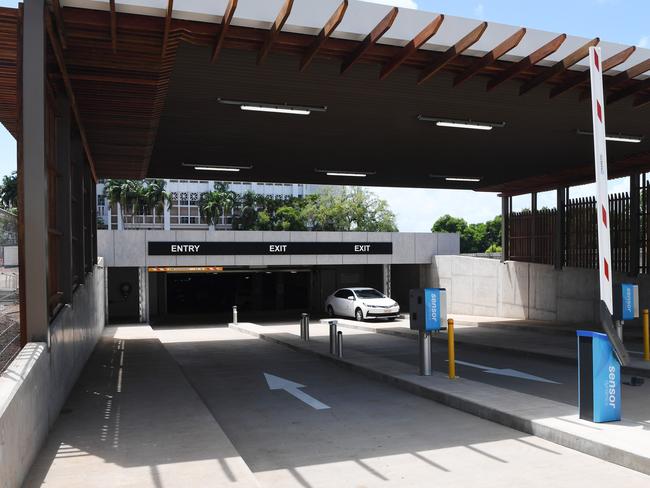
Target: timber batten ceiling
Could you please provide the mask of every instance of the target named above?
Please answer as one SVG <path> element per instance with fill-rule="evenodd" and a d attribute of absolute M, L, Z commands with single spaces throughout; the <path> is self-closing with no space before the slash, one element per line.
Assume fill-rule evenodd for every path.
<path fill-rule="evenodd" d="M 585 84 L 583 47 L 569 43 L 566 35 L 544 36 L 522 28 L 507 30 L 495 37 L 488 24 L 470 20 L 451 40 L 449 30 L 459 19 L 378 6 L 367 7 L 351 0 L 333 2 L 320 26 L 299 30 L 289 23 L 301 0 L 273 0 L 278 7 L 267 27 L 237 21 L 238 12 L 253 0 L 223 0 L 217 18 L 209 22 L 174 18 L 174 10 L 183 0 L 168 0 L 159 16 L 124 13 L 119 2 L 106 2 L 107 10 L 90 10 L 52 3 L 52 15 L 63 49 L 63 56 L 99 177 L 141 178 L 147 176 L 205 178 L 180 165 L 190 159 L 221 164 L 245 162 L 255 166 L 255 173 L 237 175 L 238 179 L 330 183 L 360 183 L 353 180 L 335 181 L 313 171 L 313 167 L 369 169 L 382 168 L 362 183 L 372 185 L 443 187 L 449 183 L 427 177 L 431 174 L 484 177 L 481 183 L 464 187 L 502 191 L 507 181 L 518 181 L 518 188 L 541 184 L 566 166 L 589 167 L 590 139 L 575 137 L 575 129 L 590 129 L 590 112 L 583 91 L 561 94 Z M 650 85 L 640 77 L 647 61 L 635 58 L 635 65 L 620 73 L 614 70 L 636 52 L 632 46 L 611 56 L 609 95 L 608 127 L 638 135 L 650 112 Z M 328 112 L 299 120 L 263 115 L 254 120 L 229 107 L 215 107 L 216 98 L 328 106 Z M 11 48 L 3 49 L 13 34 L 14 45 L 17 17 L 12 9 L 0 10 L 0 57 L 8 63 L 0 65 L 0 118 L 10 131 L 15 127 L 15 97 L 11 98 Z M 507 122 L 506 128 L 486 134 L 452 132 L 415 120 L 416 115 Z M 634 161 L 634 168 L 650 169 L 648 137 L 634 148 L 615 146 L 610 151 L 610 162 Z M 359 8 L 381 13 L 362 36 L 337 35 L 339 27 L 345 28 L 346 16 L 359 15 Z M 420 15 L 424 19 L 411 41 L 396 42 L 391 32 L 402 16 Z M 557 138 L 557 152 L 547 154 L 554 159 L 545 165 L 535 159 L 535 135 L 540 146 L 548 146 L 550 138 Z M 567 175 L 563 183 L 590 178 L 583 169 Z M 535 49 L 521 52 L 528 35 L 536 40 Z M 556 120 L 569 121 L 573 130 L 552 127 Z M 466 148 L 470 139 L 478 141 L 476 154 Z M 53 67 L 49 73 L 56 82 L 60 72 Z M 440 37 L 450 39 L 446 45 L 435 44 Z M 205 94 L 203 101 L 194 100 L 193 93 Z M 412 178 L 400 174 L 407 168 L 413 172 Z M 565 144 L 576 146 L 570 151 L 560 151 Z M 289 171 L 291 165 L 302 165 L 299 171 Z M 539 117 L 540 124 L 529 122 L 530 117 Z M 519 158 L 519 165 L 513 162 L 513 151 Z M 497 171 L 486 171 L 484 166 L 497 167 Z M 293 132 L 274 132 L 276 127 Z M 550 59 L 556 51 L 560 59 Z M 329 160 L 317 161 L 324 154 Z"/>

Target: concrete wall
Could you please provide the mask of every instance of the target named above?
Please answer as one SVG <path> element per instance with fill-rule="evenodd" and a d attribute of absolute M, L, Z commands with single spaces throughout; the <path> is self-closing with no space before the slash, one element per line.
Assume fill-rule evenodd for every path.
<path fill-rule="evenodd" d="M 132 267 L 126 268 L 110 268 L 107 270 L 108 274 L 107 285 L 108 311 L 108 319 L 110 323 L 129 322 L 138 322 L 140 314 L 139 308 L 140 288 L 138 268 Z M 121 284 L 128 283 L 131 287 L 131 292 L 125 299 L 121 292 Z"/>
<path fill-rule="evenodd" d="M 4 246 L 3 252 L 4 260 L 4 267 L 18 267 L 18 246 Z"/>
<path fill-rule="evenodd" d="M 96 343 L 104 327 L 104 270 L 101 261 L 87 277 L 87 282 L 76 290 L 72 305 L 64 307 L 50 326 L 50 350 L 45 343 L 28 343 L 0 377 L 0 488 L 12 488 L 20 486 Z"/>
<path fill-rule="evenodd" d="M 433 255 L 459 254 L 460 246 L 458 234 L 432 233 L 304 232 L 260 231 L 208 231 L 194 230 L 188 231 L 98 230 L 98 253 L 105 258 L 107 267 L 182 266 L 256 266 L 378 264 L 429 264 Z M 244 256 L 148 256 L 147 245 L 148 241 L 227 242 L 389 242 L 393 243 L 393 256 L 379 255 L 338 255 Z"/>
<path fill-rule="evenodd" d="M 511 318 L 580 323 L 590 322 L 595 323 L 598 319 L 599 288 L 597 270 L 566 268 L 561 271 L 555 270 L 553 266 L 515 262 L 502 263 L 496 260 L 462 256 L 436 256 L 433 260 L 429 285 L 448 288 L 448 309 L 451 313 Z M 614 284 L 622 282 L 639 283 L 641 307 L 650 305 L 650 277 L 645 275 L 637 279 L 626 277 L 622 274 L 614 274 Z"/>

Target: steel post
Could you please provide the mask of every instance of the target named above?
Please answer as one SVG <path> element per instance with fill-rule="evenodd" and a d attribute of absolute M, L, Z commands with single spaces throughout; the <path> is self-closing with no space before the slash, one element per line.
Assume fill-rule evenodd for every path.
<path fill-rule="evenodd" d="M 237 325 L 238 321 L 238 315 L 237 306 L 233 306 L 233 324 Z"/>
<path fill-rule="evenodd" d="M 431 338 L 430 333 L 424 331 L 420 331 L 419 334 L 420 363 L 420 376 L 431 376 Z"/>
<path fill-rule="evenodd" d="M 310 330 L 309 332 L 310 322 L 309 316 L 307 313 L 303 313 L 302 318 L 303 318 L 304 328 L 304 334 L 303 339 L 308 342 L 310 339 Z"/>
<path fill-rule="evenodd" d="M 329 321 L 329 327 L 330 349 L 330 354 L 332 355 L 336 355 L 337 351 L 336 347 L 337 327 L 337 322 L 336 320 L 333 320 Z"/>

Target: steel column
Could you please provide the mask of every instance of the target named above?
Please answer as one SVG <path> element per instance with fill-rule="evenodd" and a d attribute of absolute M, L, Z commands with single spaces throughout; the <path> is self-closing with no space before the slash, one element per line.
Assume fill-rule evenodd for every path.
<path fill-rule="evenodd" d="M 23 249 L 23 261 L 21 265 L 24 271 L 20 279 L 21 294 L 24 294 L 26 341 L 48 342 L 49 319 L 47 279 L 48 275 L 48 217 L 46 157 L 45 151 L 46 139 L 46 100 L 45 85 L 46 77 L 45 10 L 45 0 L 25 0 L 23 13 L 22 89 L 22 128 L 21 132 L 22 158 L 22 165 L 19 182 L 24 196 L 22 208 L 18 209 L 23 215 L 24 234 L 20 245 Z"/>
<path fill-rule="evenodd" d="M 630 229 L 629 252 L 629 275 L 635 277 L 639 275 L 640 269 L 640 251 L 641 247 L 640 238 L 640 229 L 641 225 L 640 216 L 641 211 L 640 188 L 640 176 L 638 173 L 630 176 L 629 180 L 630 190 Z"/>
<path fill-rule="evenodd" d="M 565 219 L 565 213 L 566 197 L 567 193 L 566 188 L 558 188 L 556 191 L 556 205 L 557 209 L 556 211 L 555 238 L 554 247 L 555 245 L 554 261 L 555 269 L 560 270 L 562 269 L 564 265 Z"/>

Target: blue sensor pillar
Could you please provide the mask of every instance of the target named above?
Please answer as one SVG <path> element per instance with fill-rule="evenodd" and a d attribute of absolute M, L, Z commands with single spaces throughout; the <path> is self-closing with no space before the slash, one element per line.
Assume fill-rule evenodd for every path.
<path fill-rule="evenodd" d="M 579 379 L 578 390 L 579 415 L 581 419 L 599 423 L 621 420 L 621 387 L 620 366 L 607 335 L 595 332 L 578 330 L 577 334 L 578 342 L 578 375 Z"/>
<path fill-rule="evenodd" d="M 447 325 L 446 289 L 442 288 L 427 288 L 425 289 L 416 289 L 410 290 L 409 300 L 410 308 L 410 329 L 428 332 L 439 331 L 442 327 Z"/>

